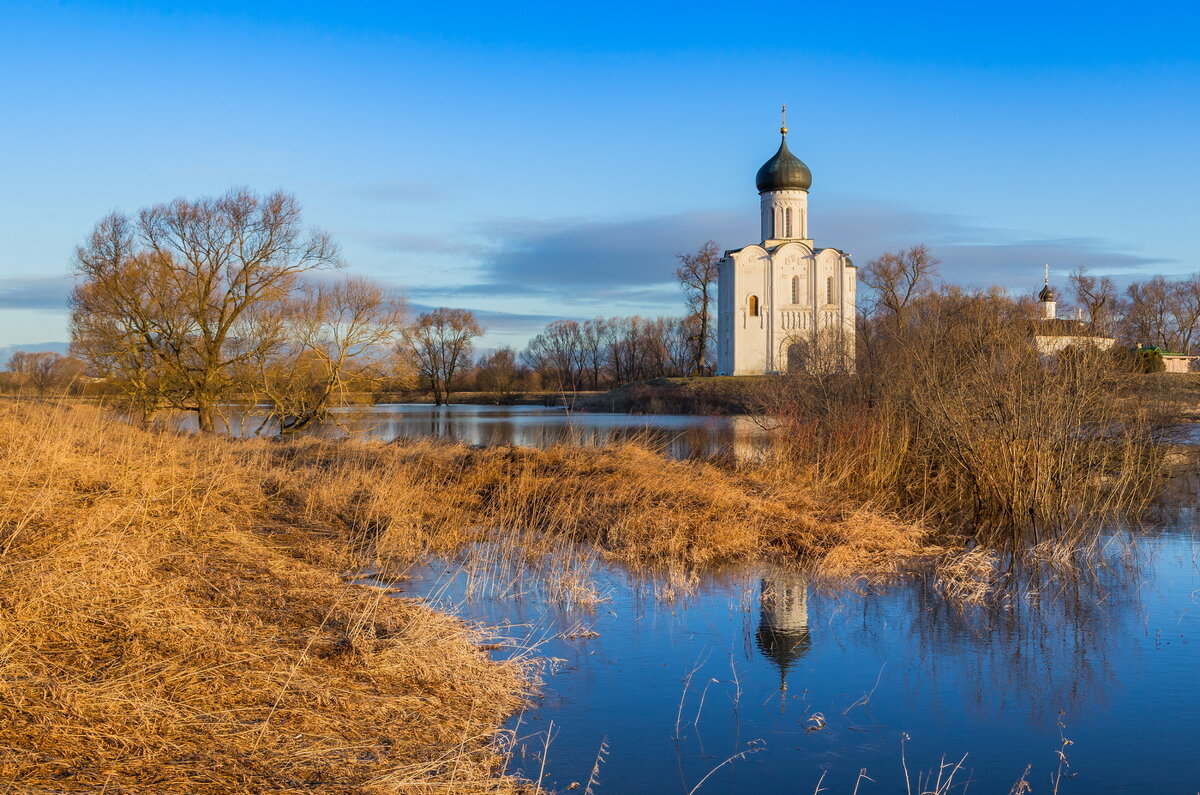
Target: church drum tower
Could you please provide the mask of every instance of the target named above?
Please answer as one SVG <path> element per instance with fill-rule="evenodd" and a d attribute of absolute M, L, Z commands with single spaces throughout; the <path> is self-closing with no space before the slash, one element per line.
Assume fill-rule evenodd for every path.
<path fill-rule="evenodd" d="M 718 266 L 718 374 L 749 375 L 787 372 L 794 369 L 854 370 L 856 269 L 847 253 L 834 248 L 815 248 L 808 229 L 808 193 L 812 180 L 810 169 L 788 149 L 785 114 L 779 149 L 758 171 L 755 183 L 760 196 L 761 242 L 726 252 Z"/>

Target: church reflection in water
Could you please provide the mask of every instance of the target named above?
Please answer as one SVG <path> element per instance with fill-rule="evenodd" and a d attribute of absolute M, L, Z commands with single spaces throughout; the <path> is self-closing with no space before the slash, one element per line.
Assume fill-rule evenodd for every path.
<path fill-rule="evenodd" d="M 780 679 L 780 690 L 786 690 L 788 669 L 798 660 L 806 654 L 811 646 L 811 637 L 808 625 L 808 594 L 806 577 L 801 573 L 779 571 L 762 579 L 760 585 L 760 618 L 756 638 L 756 644 L 760 651 L 778 667 Z"/>

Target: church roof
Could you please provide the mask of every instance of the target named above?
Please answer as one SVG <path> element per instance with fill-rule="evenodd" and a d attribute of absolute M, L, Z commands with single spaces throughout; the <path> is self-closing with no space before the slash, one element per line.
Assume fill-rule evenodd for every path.
<path fill-rule="evenodd" d="M 1042 302 L 1051 302 L 1055 301 L 1055 294 L 1052 287 L 1047 282 L 1038 295 L 1038 300 Z"/>
<path fill-rule="evenodd" d="M 787 128 L 781 129 L 782 139 L 778 150 L 758 171 L 756 177 L 756 188 L 760 193 L 781 190 L 808 190 L 813 182 L 809 167 L 789 151 L 786 141 Z"/>

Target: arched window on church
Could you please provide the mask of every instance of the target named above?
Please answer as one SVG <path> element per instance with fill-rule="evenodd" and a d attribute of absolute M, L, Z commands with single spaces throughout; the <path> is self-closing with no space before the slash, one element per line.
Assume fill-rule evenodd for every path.
<path fill-rule="evenodd" d="M 757 296 L 751 295 L 748 300 L 749 315 L 753 317 L 759 316 L 759 305 Z"/>
<path fill-rule="evenodd" d="M 784 208 L 784 238 L 792 238 L 792 208 Z"/>
<path fill-rule="evenodd" d="M 832 276 L 827 277 L 827 304 L 834 304 L 833 295 L 833 280 Z"/>
<path fill-rule="evenodd" d="M 798 276 L 793 276 L 791 282 L 791 300 L 793 304 L 799 304 L 799 280 Z"/>

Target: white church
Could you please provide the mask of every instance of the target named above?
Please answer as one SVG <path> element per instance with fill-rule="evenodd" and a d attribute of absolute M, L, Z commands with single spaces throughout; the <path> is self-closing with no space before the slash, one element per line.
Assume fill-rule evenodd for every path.
<path fill-rule="evenodd" d="M 812 180 L 810 169 L 787 148 L 786 116 L 779 150 L 757 171 L 756 182 L 761 208 L 761 242 L 725 252 L 718 266 L 718 375 L 754 375 L 786 372 L 797 369 L 854 369 L 856 269 L 847 253 L 833 248 L 816 248 L 808 230 L 808 193 Z"/>

